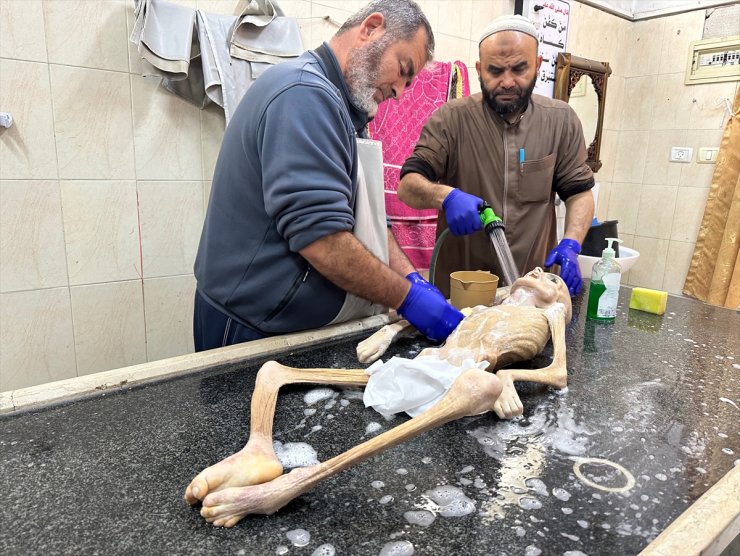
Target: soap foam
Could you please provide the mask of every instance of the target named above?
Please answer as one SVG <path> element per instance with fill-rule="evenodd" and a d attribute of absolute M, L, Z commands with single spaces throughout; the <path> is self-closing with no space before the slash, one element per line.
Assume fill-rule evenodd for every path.
<path fill-rule="evenodd" d="M 302 547 L 308 545 L 310 541 L 311 537 L 310 533 L 304 529 L 294 529 L 286 533 L 286 537 L 291 541 L 294 546 L 298 547 Z"/>
<path fill-rule="evenodd" d="M 526 510 L 541 509 L 543 504 L 538 500 L 534 498 L 528 497 L 522 497 L 519 501 L 520 507 Z"/>
<path fill-rule="evenodd" d="M 337 550 L 331 544 L 326 543 L 319 546 L 312 554 L 312 556 L 335 556 Z"/>
<path fill-rule="evenodd" d="M 366 427 L 365 431 L 365 435 L 368 435 L 373 434 L 379 431 L 382 427 L 381 423 L 375 422 L 370 422 Z"/>
<path fill-rule="evenodd" d="M 434 513 L 430 511 L 424 510 L 420 510 L 418 511 L 406 511 L 403 515 L 407 522 L 413 525 L 418 525 L 423 527 L 427 527 L 435 521 L 436 517 Z"/>
<path fill-rule="evenodd" d="M 286 443 L 284 444 L 279 441 L 273 441 L 273 448 L 279 460 L 285 469 L 315 465 L 319 463 L 316 450 L 308 444 L 304 443 Z"/>
<path fill-rule="evenodd" d="M 414 545 L 410 542 L 405 540 L 403 541 L 397 541 L 386 543 L 382 548 L 378 556 L 412 556 L 414 553 Z"/>
<path fill-rule="evenodd" d="M 425 492 L 424 496 L 429 499 L 437 505 L 437 513 L 444 517 L 459 517 L 475 512 L 475 502 L 466 496 L 461 489 L 450 485 L 442 485 Z"/>
<path fill-rule="evenodd" d="M 525 480 L 525 484 L 531 488 L 534 492 L 540 495 L 545 497 L 549 496 L 549 493 L 547 487 L 544 482 L 540 479 L 536 478 L 530 478 Z"/>
<path fill-rule="evenodd" d="M 333 390 L 329 388 L 324 387 L 320 388 L 315 388 L 309 391 L 304 394 L 304 402 L 308 405 L 312 405 L 317 403 L 334 397 L 337 393 Z"/>
<path fill-rule="evenodd" d="M 569 492 L 562 488 L 557 487 L 552 490 L 552 492 L 553 496 L 562 501 L 567 501 L 571 498 L 571 494 Z"/>

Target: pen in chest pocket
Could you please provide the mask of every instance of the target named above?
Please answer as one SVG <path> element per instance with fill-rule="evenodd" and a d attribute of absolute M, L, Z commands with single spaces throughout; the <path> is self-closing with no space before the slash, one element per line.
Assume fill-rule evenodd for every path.
<path fill-rule="evenodd" d="M 524 166 L 525 154 L 524 148 L 519 148 L 519 153 L 520 173 L 523 173 Z"/>

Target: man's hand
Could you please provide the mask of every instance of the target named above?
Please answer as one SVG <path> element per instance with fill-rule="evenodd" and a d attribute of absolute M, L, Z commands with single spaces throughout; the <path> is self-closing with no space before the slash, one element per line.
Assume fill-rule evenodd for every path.
<path fill-rule="evenodd" d="M 453 189 L 445 198 L 442 204 L 448 226 L 452 233 L 456 236 L 468 235 L 482 229 L 482 225 L 479 213 L 479 207 L 483 204 L 483 200 L 473 195 L 464 192 L 458 189 Z"/>
<path fill-rule="evenodd" d="M 565 238 L 549 253 L 545 261 L 544 266 L 549 267 L 557 263 L 560 267 L 560 274 L 567 286 L 571 296 L 576 295 L 580 292 L 583 284 L 580 269 L 578 263 L 578 254 L 581 250 L 581 246 L 576 240 Z"/>
<path fill-rule="evenodd" d="M 419 331 L 433 341 L 438 342 L 444 341 L 455 328 L 463 318 L 463 314 L 447 302 L 442 295 L 423 286 L 412 282 L 410 291 L 397 311 Z"/>
<path fill-rule="evenodd" d="M 441 291 L 435 286 L 426 280 L 417 272 L 413 272 L 406 275 L 406 279 L 413 284 L 417 284 L 421 286 L 430 291 L 435 292 L 440 295 L 442 295 Z"/>

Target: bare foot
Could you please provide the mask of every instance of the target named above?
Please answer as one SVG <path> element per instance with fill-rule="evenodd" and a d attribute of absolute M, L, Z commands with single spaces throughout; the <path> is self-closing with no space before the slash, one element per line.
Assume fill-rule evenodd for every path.
<path fill-rule="evenodd" d="M 503 388 L 502 392 L 498 398 L 494 405 L 494 410 L 500 419 L 510 419 L 516 416 L 522 415 L 523 411 L 523 406 L 514 385 L 513 379 L 511 375 L 506 369 L 497 371 L 496 375 L 500 380 Z"/>
<path fill-rule="evenodd" d="M 201 515 L 208 522 L 220 527 L 232 527 L 247 515 L 256 514 L 270 515 L 276 512 L 292 500 L 311 488 L 307 480 L 317 473 L 315 468 L 307 467 L 295 469 L 288 473 L 266 483 L 236 488 L 227 488 L 208 495 L 203 501 Z"/>
<path fill-rule="evenodd" d="M 186 489 L 184 497 L 185 501 L 191 505 L 203 500 L 208 494 L 235 487 L 241 487 L 264 483 L 282 475 L 283 468 L 271 446 L 264 441 L 253 440 L 251 439 L 242 450 L 205 469 L 193 479 Z"/>

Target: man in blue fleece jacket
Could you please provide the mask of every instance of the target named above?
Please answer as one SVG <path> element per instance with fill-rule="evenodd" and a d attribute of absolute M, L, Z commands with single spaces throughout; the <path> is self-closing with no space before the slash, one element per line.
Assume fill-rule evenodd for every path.
<path fill-rule="evenodd" d="M 365 184 L 358 160 L 358 136 L 365 137 L 367 121 L 377 112 L 377 104 L 389 98 L 399 99 L 415 75 L 433 56 L 434 38 L 429 22 L 412 0 L 375 0 L 347 20 L 330 42 L 267 70 L 247 91 L 226 130 L 213 179 L 211 195 L 194 269 L 197 282 L 194 317 L 195 351 L 199 351 L 320 326 L 377 312 L 379 306 L 393 308 L 433 341 L 443 341 L 463 317 L 448 301 L 416 272 L 388 230 L 381 230 L 387 264 L 356 237 L 357 199 Z M 367 307 L 345 311 L 350 299 L 363 300 Z"/>

